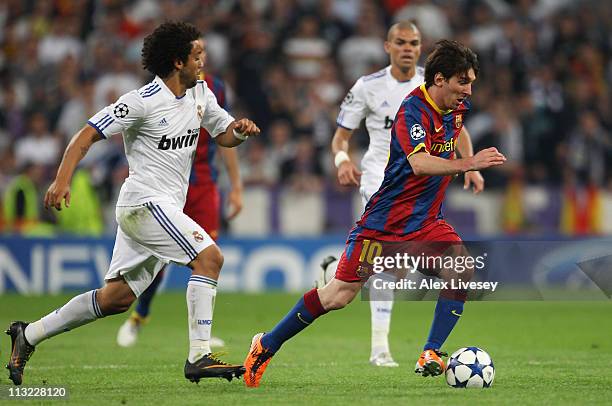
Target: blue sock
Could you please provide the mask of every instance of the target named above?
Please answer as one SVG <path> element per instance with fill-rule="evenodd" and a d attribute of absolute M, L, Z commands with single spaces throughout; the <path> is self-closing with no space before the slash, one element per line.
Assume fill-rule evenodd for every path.
<path fill-rule="evenodd" d="M 436 304 L 434 316 L 427 341 L 424 347 L 424 350 L 431 349 L 440 349 L 450 334 L 463 312 L 464 301 L 448 299 L 440 296 Z"/>
<path fill-rule="evenodd" d="M 274 353 L 278 351 L 282 344 L 300 332 L 313 322 L 316 319 L 306 307 L 304 297 L 302 297 L 291 310 L 272 330 L 264 335 L 261 340 L 262 346 Z"/>
<path fill-rule="evenodd" d="M 143 318 L 147 317 L 150 311 L 150 307 L 152 300 L 156 293 L 160 285 L 163 278 L 164 271 L 162 270 L 157 274 L 155 278 L 146 290 L 139 296 L 135 310 L 137 314 Z"/>

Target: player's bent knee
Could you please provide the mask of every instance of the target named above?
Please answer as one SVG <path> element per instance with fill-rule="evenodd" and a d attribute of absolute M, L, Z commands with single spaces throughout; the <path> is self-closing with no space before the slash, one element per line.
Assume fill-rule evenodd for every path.
<path fill-rule="evenodd" d="M 100 308 L 103 315 L 107 316 L 126 312 L 134 301 L 136 296 L 124 295 L 126 296 L 115 298 L 111 300 L 107 300 L 100 303 Z"/>
<path fill-rule="evenodd" d="M 350 303 L 351 300 L 341 300 L 339 297 L 338 299 L 330 301 L 328 306 L 326 306 L 326 310 L 338 310 L 343 308 Z"/>
<path fill-rule="evenodd" d="M 222 267 L 224 262 L 224 258 L 222 253 L 218 246 L 214 245 L 209 248 L 212 248 L 210 254 L 207 255 L 207 260 L 210 261 L 213 267 L 220 270 Z"/>
<path fill-rule="evenodd" d="M 203 274 L 209 276 L 218 276 L 224 262 L 224 258 L 222 253 L 218 246 L 213 244 L 202 251 L 190 265 L 196 274 Z"/>
<path fill-rule="evenodd" d="M 352 300 L 355 296 L 354 292 L 349 291 L 345 291 L 335 297 L 329 302 L 329 306 L 326 310 L 338 310 L 343 308 L 353 301 Z"/>
<path fill-rule="evenodd" d="M 204 266 L 202 267 L 221 269 L 224 260 L 223 255 L 217 245 L 212 245 L 208 247 L 197 256 L 194 262 L 199 266 Z"/>
<path fill-rule="evenodd" d="M 102 314 L 106 316 L 116 314 L 122 313 L 128 310 L 133 302 L 136 300 L 136 296 L 125 282 L 113 282 L 96 291 L 96 299 L 100 307 Z"/>
<path fill-rule="evenodd" d="M 319 291 L 322 305 L 327 310 L 338 310 L 343 308 L 353 300 L 359 290 L 360 286 L 356 285 L 348 284 L 334 280 Z"/>
<path fill-rule="evenodd" d="M 117 300 L 115 304 L 115 309 L 118 313 L 122 313 L 127 311 L 135 300 L 136 298 L 135 296 L 131 295 L 125 295 Z"/>

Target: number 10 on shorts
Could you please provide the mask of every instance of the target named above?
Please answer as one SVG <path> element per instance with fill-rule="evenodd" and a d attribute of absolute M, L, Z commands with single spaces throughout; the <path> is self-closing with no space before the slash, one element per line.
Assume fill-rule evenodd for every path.
<path fill-rule="evenodd" d="M 367 261 L 368 264 L 373 265 L 375 258 L 381 256 L 382 252 L 382 247 L 381 243 L 377 241 L 373 241 L 366 239 L 362 241 L 362 247 L 359 259 L 359 262 Z"/>

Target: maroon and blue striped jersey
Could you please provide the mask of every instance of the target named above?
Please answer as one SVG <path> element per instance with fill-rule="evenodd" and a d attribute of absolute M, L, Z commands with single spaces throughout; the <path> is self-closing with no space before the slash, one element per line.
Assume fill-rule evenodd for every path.
<path fill-rule="evenodd" d="M 202 185 L 207 186 L 217 181 L 218 171 L 214 164 L 214 159 L 217 147 L 215 142 L 205 129 L 200 128 L 200 132 L 193 165 L 190 177 L 190 188 L 195 186 Z M 208 88 L 212 91 L 215 96 L 220 107 L 228 111 L 224 82 L 215 76 L 206 74 L 202 77 L 206 83 Z"/>
<path fill-rule="evenodd" d="M 465 118 L 471 106 L 470 101 L 464 100 L 456 110 L 442 111 L 431 98 L 423 84 L 412 91 L 403 101 L 396 115 L 392 129 L 389 156 L 382 185 L 369 201 L 361 218 L 358 223 L 361 227 L 395 235 L 403 235 L 414 232 L 443 217 L 442 206 L 446 190 L 453 176 L 416 176 L 408 160 L 411 155 L 421 152 L 447 159 L 454 159 L 457 140 Z"/>

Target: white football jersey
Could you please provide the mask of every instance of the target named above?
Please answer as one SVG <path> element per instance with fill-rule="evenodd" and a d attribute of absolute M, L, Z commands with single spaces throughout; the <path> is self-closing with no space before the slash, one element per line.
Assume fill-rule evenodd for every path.
<path fill-rule="evenodd" d="M 183 208 L 186 198 L 189 177 L 196 148 L 200 127 L 204 128 L 214 137 L 224 132 L 234 119 L 231 115 L 219 106 L 213 93 L 207 87 L 205 81 L 198 81 L 195 87 L 187 90 L 184 96 L 177 98 L 158 76 L 153 81 L 137 90 L 132 91 L 122 96 L 114 103 L 104 108 L 87 121 L 105 138 L 117 133 L 122 133 L 124 141 L 125 151 L 129 165 L 129 175 L 122 186 L 117 206 L 132 206 L 152 202 L 167 202 Z"/>
<path fill-rule="evenodd" d="M 382 184 L 385 169 L 389 155 L 392 125 L 396 114 L 404 98 L 415 88 L 424 82 L 424 71 L 423 67 L 417 67 L 415 75 L 409 81 L 399 82 L 391 74 L 391 65 L 378 72 L 359 78 L 347 95 L 342 103 L 340 112 L 337 119 L 337 125 L 352 130 L 359 127 L 361 120 L 365 118 L 365 123 L 370 139 L 369 145 L 361 163 L 362 174 L 360 192 L 366 203 Z"/>

